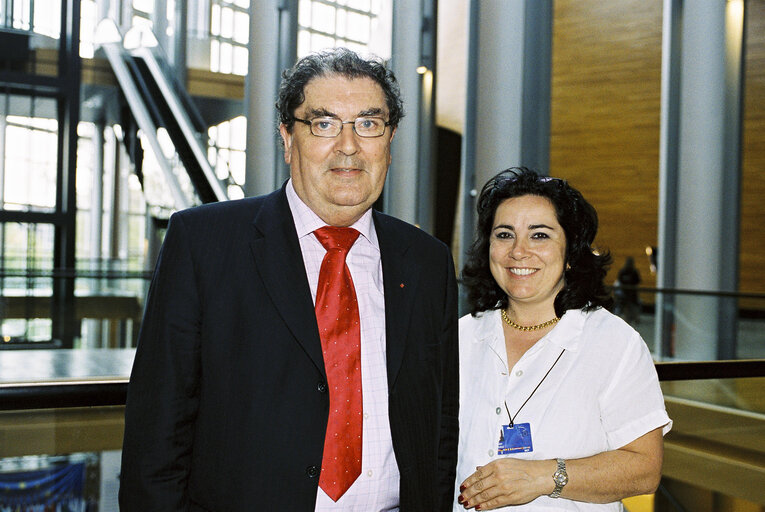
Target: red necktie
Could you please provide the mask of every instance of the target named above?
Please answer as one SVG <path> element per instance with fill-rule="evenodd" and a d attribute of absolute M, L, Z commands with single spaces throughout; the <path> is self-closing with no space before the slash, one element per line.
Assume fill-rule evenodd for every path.
<path fill-rule="evenodd" d="M 359 234 L 355 229 L 326 226 L 313 232 L 327 251 L 320 269 L 315 308 L 330 396 L 329 413 L 319 485 L 329 497 L 336 501 L 342 496 L 357 478 L 361 471 L 362 443 L 362 393 L 360 347 L 360 327 L 358 305 L 352 278 L 345 262 L 346 256 Z"/>

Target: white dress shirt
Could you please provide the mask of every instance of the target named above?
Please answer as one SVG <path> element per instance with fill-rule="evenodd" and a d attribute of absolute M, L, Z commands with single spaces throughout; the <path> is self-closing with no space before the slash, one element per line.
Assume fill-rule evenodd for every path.
<path fill-rule="evenodd" d="M 336 503 L 320 487 L 317 491 L 316 512 L 345 511 L 372 512 L 395 511 L 399 510 L 399 485 L 400 475 L 393 450 L 388 413 L 388 393 L 385 334 L 385 309 L 382 267 L 379 245 L 371 213 L 369 209 L 352 227 L 361 233 L 345 259 L 350 271 L 357 297 L 361 327 L 361 354 L 363 421 L 362 438 L 362 468 L 360 476 Z M 298 196 L 290 179 L 286 187 L 287 198 L 294 220 L 312 296 L 315 304 L 320 268 L 326 251 L 312 232 L 326 225 Z"/>
<path fill-rule="evenodd" d="M 475 317 L 467 315 L 459 322 L 460 361 L 460 435 L 454 511 L 465 510 L 456 501 L 460 484 L 480 466 L 505 456 L 532 460 L 581 458 L 616 449 L 659 427 L 667 434 L 672 423 L 667 414 L 650 352 L 638 333 L 622 320 L 604 309 L 586 313 L 576 309 L 566 312 L 554 329 L 532 346 L 511 369 L 507 369 L 507 355 L 499 310 L 486 311 Z M 528 511 L 623 511 L 621 503 L 593 504 L 542 496 L 525 505 L 504 507 L 497 510 Z M 529 422 L 533 448 L 531 452 L 496 455 L 501 428 L 509 421 L 505 403 L 516 424 Z M 523 404 L 551 367 L 551 371 L 527 403 Z M 552 367 L 562 350 L 560 360 Z"/>

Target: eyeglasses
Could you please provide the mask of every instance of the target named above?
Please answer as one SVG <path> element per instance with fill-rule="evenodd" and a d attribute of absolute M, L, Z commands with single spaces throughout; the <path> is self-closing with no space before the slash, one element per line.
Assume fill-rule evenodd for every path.
<path fill-rule="evenodd" d="M 334 117 L 319 117 L 308 120 L 301 119 L 293 117 L 294 120 L 305 124 L 309 126 L 311 132 L 314 136 L 326 138 L 333 138 L 339 136 L 345 124 L 352 124 L 354 132 L 359 136 L 365 138 L 373 138 L 382 136 L 385 132 L 385 128 L 391 124 L 378 117 L 359 117 L 352 121 L 343 121 Z"/>

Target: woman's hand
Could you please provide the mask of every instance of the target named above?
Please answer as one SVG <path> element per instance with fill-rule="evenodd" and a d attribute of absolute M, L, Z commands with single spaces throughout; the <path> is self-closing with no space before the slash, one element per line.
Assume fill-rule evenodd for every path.
<path fill-rule="evenodd" d="M 541 495 L 551 493 L 555 488 L 552 477 L 557 467 L 555 460 L 522 460 L 511 458 L 496 459 L 485 466 L 478 467 L 476 471 L 461 484 L 461 494 L 458 501 L 467 509 L 475 507 L 476 510 L 488 510 L 508 505 L 517 505 L 529 502 Z"/>
<path fill-rule="evenodd" d="M 567 459 L 566 464 L 569 480 L 561 494 L 561 498 L 592 503 L 609 503 L 631 496 L 655 492 L 660 480 L 663 455 L 663 443 L 662 428 L 657 428 L 618 449 L 579 459 Z M 555 460 L 521 460 L 504 457 L 481 467 L 462 483 L 459 503 L 466 507 L 478 510 L 488 510 L 503 506 L 522 504 L 552 492 L 555 486 L 552 477 L 557 467 Z"/>

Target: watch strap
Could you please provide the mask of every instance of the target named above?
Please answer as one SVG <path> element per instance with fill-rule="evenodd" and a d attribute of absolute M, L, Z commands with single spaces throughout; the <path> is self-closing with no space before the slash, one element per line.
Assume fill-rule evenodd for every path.
<path fill-rule="evenodd" d="M 568 482 L 568 476 L 566 471 L 566 467 L 565 460 L 560 458 L 556 459 L 557 465 L 557 469 L 553 475 L 553 479 L 555 483 L 555 487 L 552 493 L 549 494 L 549 497 L 554 498 L 559 498 L 563 488 Z"/>

